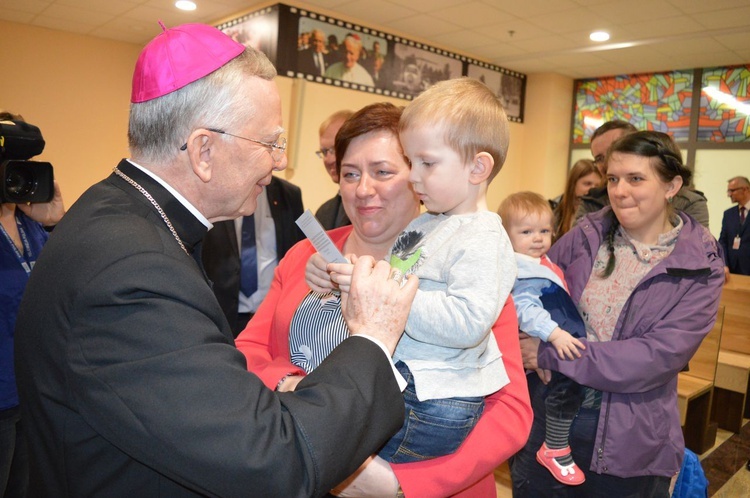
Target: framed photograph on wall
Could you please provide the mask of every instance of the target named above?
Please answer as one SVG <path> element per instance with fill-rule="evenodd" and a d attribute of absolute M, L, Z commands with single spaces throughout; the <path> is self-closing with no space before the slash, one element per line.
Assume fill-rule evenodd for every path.
<path fill-rule="evenodd" d="M 410 100 L 437 82 L 467 75 L 482 80 L 502 98 L 510 121 L 522 122 L 525 93 L 525 75 L 391 34 L 300 8 L 279 3 L 224 23 L 218 27 L 241 43 L 263 51 L 276 66 L 278 74 L 293 78 L 301 78 L 320 83 Z"/>
<path fill-rule="evenodd" d="M 387 88 L 393 92 L 395 96 L 403 98 L 413 98 L 437 82 L 463 76 L 463 62 L 457 58 L 449 56 L 447 52 L 442 51 L 420 44 L 398 39 L 394 44 L 389 81 Z"/>
<path fill-rule="evenodd" d="M 217 26 L 223 32 L 238 42 L 256 49 L 264 53 L 275 66 L 278 60 L 279 32 L 279 5 L 274 5 L 249 14 Z"/>
<path fill-rule="evenodd" d="M 341 23 L 332 18 L 299 16 L 297 26 L 297 38 L 295 71 L 307 75 L 312 75 L 317 80 L 336 80 L 356 86 L 375 87 L 383 87 L 385 61 L 389 59 L 388 43 L 384 35 L 375 31 L 365 30 L 347 23 Z"/>
<path fill-rule="evenodd" d="M 525 75 L 501 68 L 497 66 L 476 61 L 468 63 L 467 76 L 480 80 L 484 83 L 501 99 L 509 120 L 513 122 L 523 122 L 523 108 L 526 82 Z"/>

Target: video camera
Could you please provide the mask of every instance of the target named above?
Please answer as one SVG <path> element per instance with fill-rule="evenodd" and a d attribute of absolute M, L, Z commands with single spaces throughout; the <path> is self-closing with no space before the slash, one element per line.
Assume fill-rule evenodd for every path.
<path fill-rule="evenodd" d="M 2 182 L 0 186 L 0 203 L 27 203 L 32 202 L 39 203 L 51 201 L 54 195 L 54 185 L 53 166 L 48 162 L 29 161 L 28 159 L 41 153 L 45 147 L 45 142 L 38 127 L 19 120 L 0 121 L 0 178 Z"/>

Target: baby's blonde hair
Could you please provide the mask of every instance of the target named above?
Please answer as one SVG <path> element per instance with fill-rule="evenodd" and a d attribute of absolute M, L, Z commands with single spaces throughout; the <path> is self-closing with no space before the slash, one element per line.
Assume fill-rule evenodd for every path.
<path fill-rule="evenodd" d="M 486 152 L 490 154 L 494 161 L 493 169 L 488 179 L 488 183 L 498 174 L 506 159 L 509 143 L 509 126 L 506 114 L 499 98 L 485 85 L 476 79 L 463 77 L 439 82 L 429 88 L 412 101 L 405 109 L 399 124 L 399 134 L 405 130 L 422 126 L 441 128 L 446 144 L 456 151 L 464 162 L 470 162 L 477 153 Z"/>
<path fill-rule="evenodd" d="M 529 191 L 522 191 L 510 195 L 503 200 L 499 207 L 497 212 L 500 216 L 504 227 L 509 230 L 510 225 L 513 221 L 531 214 L 536 214 L 541 215 L 545 214 L 549 215 L 552 220 L 553 213 L 548 201 L 544 197 L 537 193 Z"/>

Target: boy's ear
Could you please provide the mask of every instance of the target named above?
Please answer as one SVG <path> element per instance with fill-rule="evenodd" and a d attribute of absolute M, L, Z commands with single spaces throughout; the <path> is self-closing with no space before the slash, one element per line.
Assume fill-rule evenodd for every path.
<path fill-rule="evenodd" d="M 478 185 L 487 181 L 491 174 L 494 166 L 494 159 L 488 152 L 479 152 L 474 157 L 471 165 L 470 180 L 471 184 Z"/>

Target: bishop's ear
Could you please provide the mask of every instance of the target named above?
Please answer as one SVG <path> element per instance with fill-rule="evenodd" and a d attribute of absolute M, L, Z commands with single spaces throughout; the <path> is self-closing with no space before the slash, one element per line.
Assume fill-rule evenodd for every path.
<path fill-rule="evenodd" d="M 217 139 L 209 130 L 199 128 L 193 131 L 188 138 L 184 150 L 188 155 L 193 172 L 204 182 L 208 182 L 211 178 L 212 172 L 212 161 L 211 163 L 213 149 Z"/>

